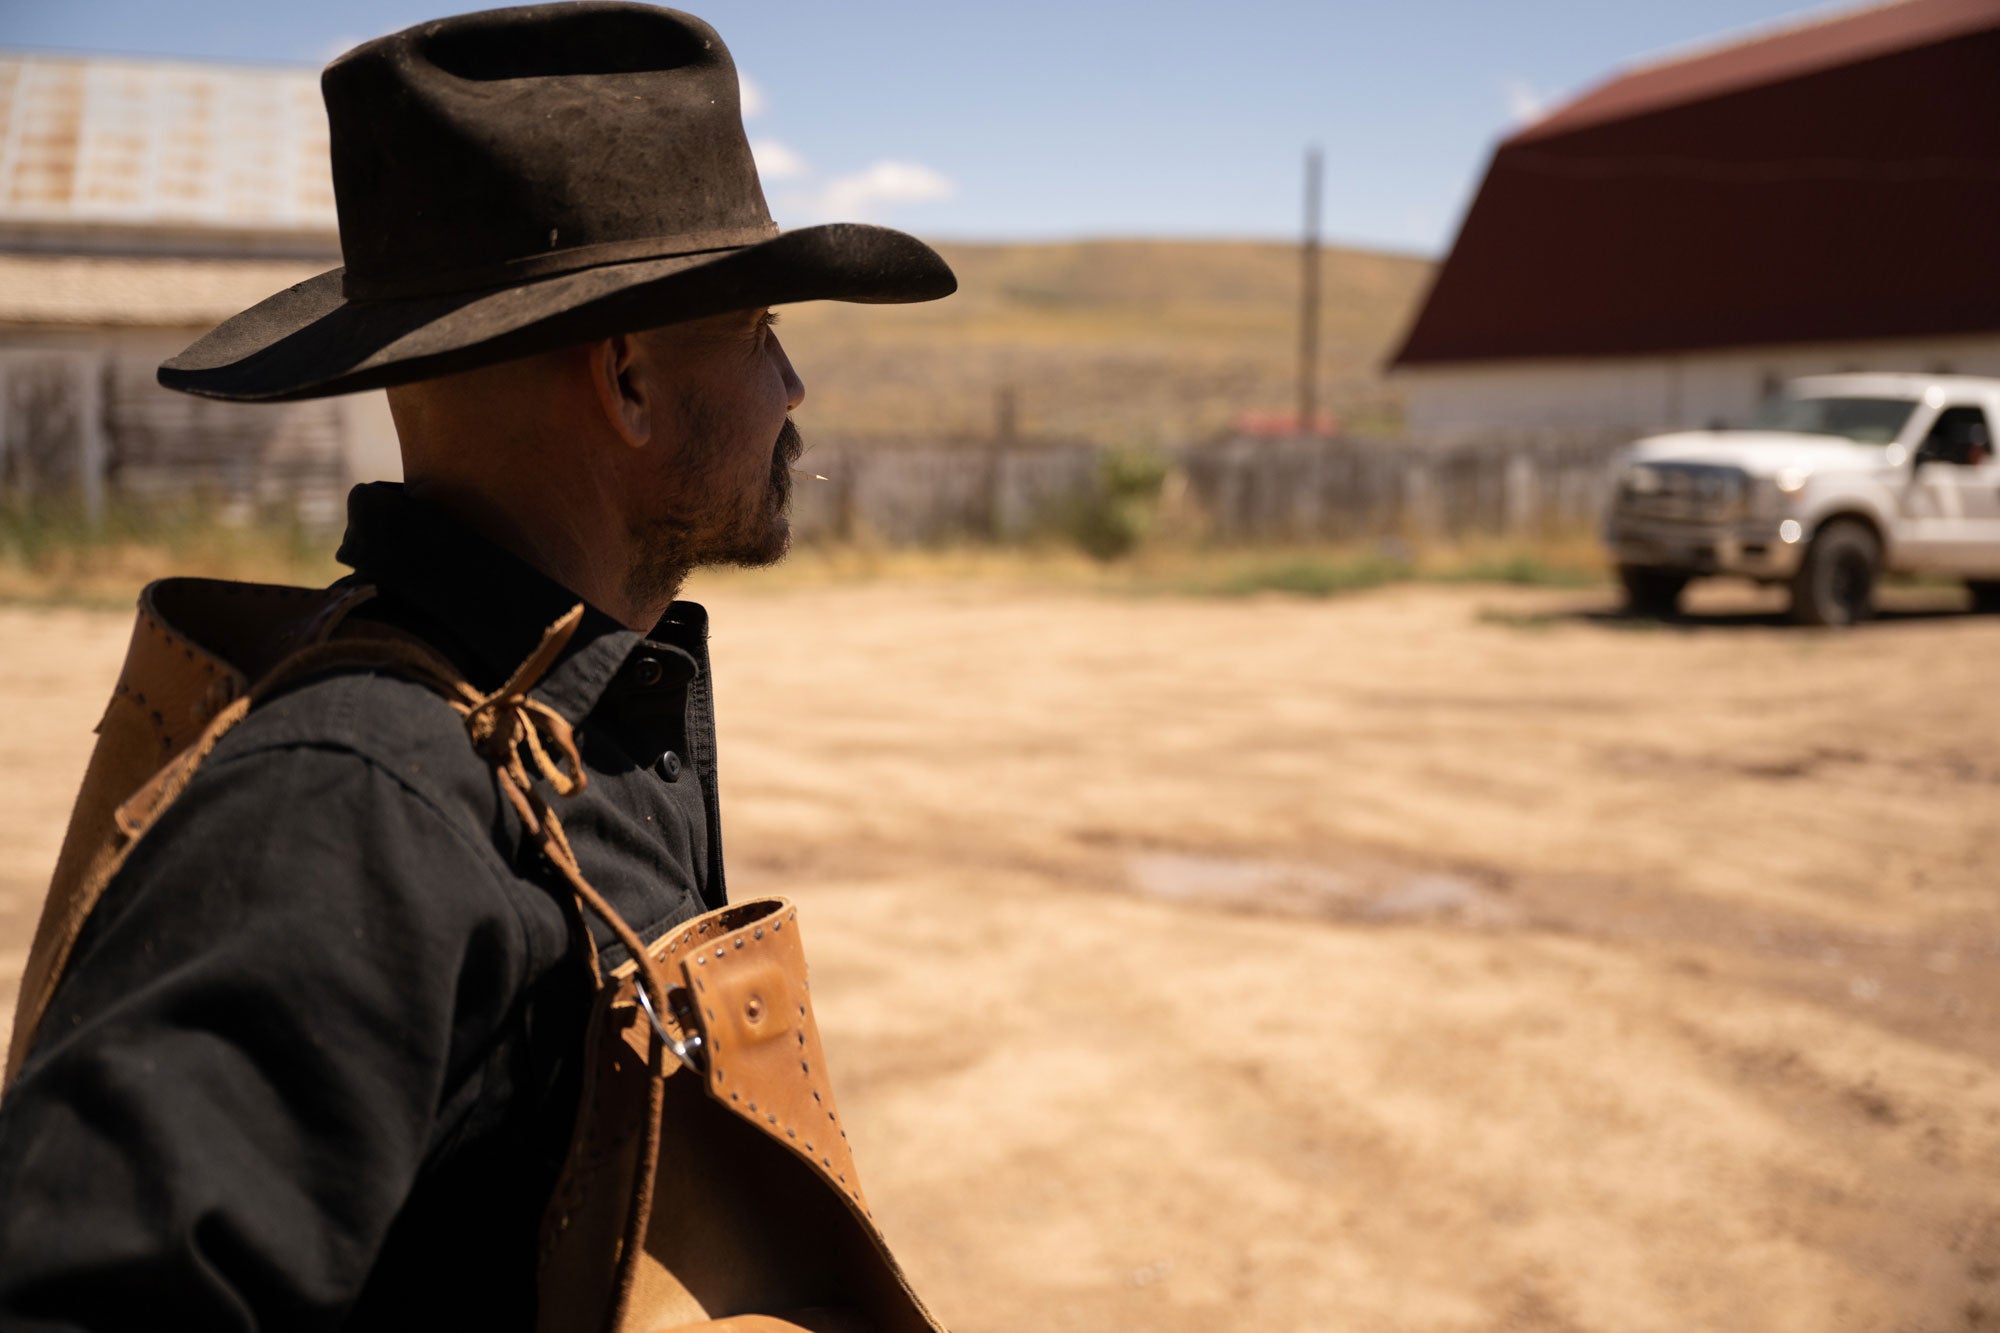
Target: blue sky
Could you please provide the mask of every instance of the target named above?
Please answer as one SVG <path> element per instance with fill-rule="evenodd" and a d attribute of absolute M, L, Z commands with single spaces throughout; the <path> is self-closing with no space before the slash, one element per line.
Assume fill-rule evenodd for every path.
<path fill-rule="evenodd" d="M 777 218 L 788 226 L 836 215 L 892 222 L 935 237 L 983 239 L 1095 236 L 1285 236 L 1297 228 L 1301 151 L 1316 141 L 1326 154 L 1325 232 L 1334 241 L 1433 254 L 1447 246 L 1493 144 L 1523 117 L 1649 55 L 1806 14 L 1794 0 L 1507 0 L 1322 1 L 1012 0 L 1005 4 L 929 0 L 696 0 L 693 7 L 720 30 L 753 88 L 749 121 Z M 0 45 L 315 64 L 355 41 L 463 7 L 436 0 L 0 0 Z"/>

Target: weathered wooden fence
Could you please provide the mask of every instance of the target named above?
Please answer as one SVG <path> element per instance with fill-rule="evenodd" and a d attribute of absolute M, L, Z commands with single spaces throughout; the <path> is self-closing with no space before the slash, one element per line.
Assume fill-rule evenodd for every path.
<path fill-rule="evenodd" d="M 1607 491 L 1612 458 L 1626 438 L 1512 436 L 1445 445 L 1369 439 L 1243 439 L 1165 451 L 1198 529 L 1221 541 L 1254 543 L 1401 536 L 1413 539 L 1576 530 L 1596 522 Z M 887 450 L 839 444 L 812 452 L 804 466 L 829 478 L 827 483 L 800 480 L 794 490 L 793 527 L 802 540 L 878 539 L 895 545 L 967 539 L 1011 541 L 1062 530 L 1102 486 L 1101 450 L 1083 445 L 1004 449 Z"/>
<path fill-rule="evenodd" d="M 327 399 L 269 406 L 222 403 L 164 391 L 154 382 L 154 359 L 82 348 L 72 351 L 0 348 L 0 499 L 75 499 L 92 518 L 101 515 L 109 497 L 153 498 L 197 495 L 237 512 L 289 513 L 315 524 L 337 524 L 348 479 L 343 449 L 343 421 L 337 404 Z"/>
<path fill-rule="evenodd" d="M 1574 530 L 1596 522 L 1606 498 L 1612 462 L 1626 437 L 1516 436 L 1434 445 L 1418 440 L 1389 441 L 1360 439 L 1234 440 L 1181 451 L 1190 490 L 1212 535 L 1233 542 L 1321 540 L 1397 535 L 1419 539 L 1480 534 L 1517 534 Z"/>
<path fill-rule="evenodd" d="M 0 499 L 80 496 L 86 513 L 101 514 L 109 497 L 204 496 L 230 514 L 289 514 L 318 525 L 337 525 L 348 480 L 341 415 L 329 400 L 281 405 L 222 404 L 165 392 L 153 383 L 151 358 L 79 351 L 0 348 Z M 1513 435 L 1446 443 L 1358 438 L 1236 439 L 1163 451 L 1175 505 L 1191 530 L 1229 543 L 1334 540 L 1394 535 L 1414 539 L 1574 529 L 1595 521 L 1606 491 L 1610 459 L 1624 439 Z M 1105 451 L 1085 443 L 890 447 L 846 440 L 815 447 L 804 464 L 830 481 L 796 481 L 793 524 L 802 541 L 877 540 L 902 546 L 967 540 L 1009 542 L 1072 531 L 1103 493 Z"/>
<path fill-rule="evenodd" d="M 793 530 L 803 540 L 877 539 L 893 544 L 920 544 L 954 540 L 1017 541 L 1061 524 L 1066 511 L 1089 498 L 1098 482 L 1100 450 L 1084 445 L 1013 448 L 880 449 L 846 443 L 812 450 L 801 469 L 828 477 L 826 483 L 797 478 L 793 493 Z"/>

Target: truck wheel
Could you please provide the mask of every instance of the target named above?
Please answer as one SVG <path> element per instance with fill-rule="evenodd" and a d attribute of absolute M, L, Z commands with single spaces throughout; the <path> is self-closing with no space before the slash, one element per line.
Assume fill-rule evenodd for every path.
<path fill-rule="evenodd" d="M 1625 611 L 1630 615 L 1654 618 L 1671 618 L 1677 614 L 1681 595 L 1691 578 L 1689 574 L 1673 569 L 1646 566 L 1620 565 L 1618 573 L 1625 592 Z"/>
<path fill-rule="evenodd" d="M 1800 624 L 1823 626 L 1849 626 L 1872 616 L 1874 608 L 1874 592 L 1881 559 L 1880 545 L 1872 530 L 1859 520 L 1837 519 L 1823 526 L 1813 539 L 1792 582 L 1791 619 Z"/>
<path fill-rule="evenodd" d="M 1972 609 L 1975 613 L 2000 613 L 2000 582 L 1980 580 L 1968 580 L 1966 586 L 1971 595 Z"/>

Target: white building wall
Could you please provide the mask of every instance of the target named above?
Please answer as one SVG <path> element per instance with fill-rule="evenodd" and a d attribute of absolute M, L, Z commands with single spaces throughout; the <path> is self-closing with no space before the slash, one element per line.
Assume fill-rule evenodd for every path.
<path fill-rule="evenodd" d="M 2000 376 L 2000 334 L 1971 337 L 1749 348 L 1632 358 L 1547 358 L 1409 367 L 1393 375 L 1406 394 L 1406 420 L 1413 435 L 1449 437 L 1505 431 L 1628 432 L 1637 435 L 1672 429 L 1743 423 L 1775 385 L 1800 375 L 1849 371 L 1906 371 Z"/>

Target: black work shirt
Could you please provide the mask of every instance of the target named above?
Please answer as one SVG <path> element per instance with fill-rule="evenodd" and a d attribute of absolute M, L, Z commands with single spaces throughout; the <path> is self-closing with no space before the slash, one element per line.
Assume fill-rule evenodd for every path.
<path fill-rule="evenodd" d="M 259 705 L 226 738 L 114 878 L 79 941 L 29 1056 L 0 1105 L 0 1329 L 533 1328 L 537 1224 L 568 1144 L 590 988 L 572 903 L 468 742 L 462 718 L 420 684 L 352 670 L 310 682 Z M 588 787 L 555 804 L 585 875 L 644 936 L 723 902 L 705 613 L 679 602 L 649 637 L 592 610 L 534 694 L 576 722 Z M 380 591 L 361 611 L 420 634 L 485 690 L 504 681 L 577 598 L 531 568 L 387 483 L 355 488 L 340 558 Z M 610 967 L 619 953 L 602 927 L 590 922 Z"/>

